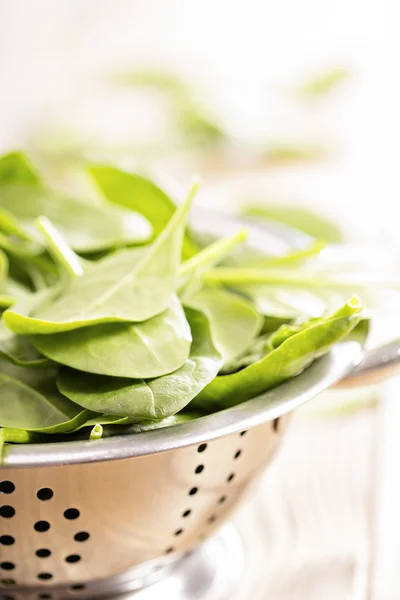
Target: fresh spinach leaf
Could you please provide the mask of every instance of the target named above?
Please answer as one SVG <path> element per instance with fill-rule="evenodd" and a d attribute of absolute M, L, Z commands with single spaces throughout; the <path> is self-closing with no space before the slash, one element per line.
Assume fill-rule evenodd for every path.
<path fill-rule="evenodd" d="M 57 372 L 56 368 L 42 369 L 28 369 L 14 365 L 0 358 L 0 427 L 19 429 L 30 431 L 40 431 L 46 433 L 53 433 L 73 430 L 86 421 L 92 414 L 88 411 L 83 411 L 82 408 L 61 395 L 56 386 L 55 380 Z"/>
<path fill-rule="evenodd" d="M 361 303 L 357 297 L 352 297 L 343 307 L 330 317 L 320 319 L 290 336 L 262 359 L 233 374 L 218 376 L 202 390 L 191 404 L 191 408 L 208 412 L 215 410 L 229 407 L 259 395 L 276 386 L 288 379 L 297 375 L 319 357 L 326 353 L 333 344 L 343 339 L 353 330 L 360 320 L 362 311 Z"/>
<path fill-rule="evenodd" d="M 104 414 L 118 415 L 139 421 L 146 419 L 161 419 L 177 413 L 191 401 L 216 375 L 222 365 L 222 358 L 213 341 L 209 321 L 203 312 L 188 308 L 186 314 L 191 328 L 193 339 L 189 358 L 181 368 L 171 374 L 152 379 L 134 381 L 124 378 L 111 378 L 103 376 L 87 375 L 80 372 L 65 368 L 61 370 L 57 383 L 61 393 L 87 409 Z"/>
<path fill-rule="evenodd" d="M 35 186 L 40 183 L 40 177 L 38 173 L 31 164 L 27 157 L 21 152 L 11 152 L 0 157 L 0 185 L 11 183 L 22 183 L 26 185 Z"/>
<path fill-rule="evenodd" d="M 153 226 L 154 235 L 159 236 L 176 211 L 176 205 L 164 191 L 152 181 L 141 175 L 121 170 L 111 166 L 99 165 L 92 165 L 89 169 L 89 173 L 106 199 L 115 204 L 134 211 L 144 216 Z M 184 260 L 196 254 L 197 248 L 187 232 L 185 232 L 183 242 L 182 253 Z"/>
<path fill-rule="evenodd" d="M 252 343 L 259 333 L 263 325 L 263 319 L 250 302 L 244 298 L 222 289 L 204 288 L 184 302 L 185 304 L 206 313 L 209 318 L 214 339 L 225 361 L 229 361 L 246 350 Z"/>
<path fill-rule="evenodd" d="M 350 74 L 348 69 L 343 67 L 337 67 L 318 74 L 301 84 L 296 90 L 299 96 L 311 99 L 319 97 L 323 97 L 330 93 L 346 80 L 348 79 Z"/>
<path fill-rule="evenodd" d="M 14 307 L 5 311 L 3 318 L 7 326 L 17 334 L 43 334 L 54 333 L 107 322 L 137 322 L 144 321 L 164 311 L 168 306 L 176 286 L 183 237 L 187 213 L 199 185 L 193 184 L 187 199 L 174 214 L 167 226 L 159 236 L 150 246 L 139 249 L 126 249 L 93 263 L 82 276 L 72 279 L 54 302 L 35 312 L 32 316 L 19 313 Z"/>
<path fill-rule="evenodd" d="M 92 203 L 79 199 L 66 197 L 45 188 L 12 183 L 0 185 L 0 200 L 2 208 L 9 212 L 20 221 L 22 227 L 36 240 L 40 240 L 34 225 L 35 219 L 40 216 L 46 216 L 58 229 L 72 248 L 78 252 L 93 252 L 109 248 L 123 246 L 129 244 L 139 244 L 149 241 L 152 232 L 150 224 L 141 215 L 107 203 Z"/>
<path fill-rule="evenodd" d="M 0 229 L 3 233 L 20 238 L 20 239 L 29 242 L 33 241 L 28 232 L 22 227 L 18 221 L 11 213 L 4 209 L 0 207 Z"/>
<path fill-rule="evenodd" d="M 318 240 L 328 243 L 338 243 L 343 241 L 343 235 L 340 229 L 331 221 L 313 211 L 304 208 L 291 205 L 272 204 L 260 202 L 247 202 L 243 207 L 241 213 L 243 216 L 252 217 L 262 222 L 274 221 L 282 223 L 307 234 Z"/>
<path fill-rule="evenodd" d="M 191 341 L 191 332 L 181 305 L 177 297 L 173 296 L 169 307 L 162 313 L 146 321 L 139 323 L 107 323 L 49 335 L 37 335 L 30 338 L 35 347 L 44 355 L 56 362 L 85 372 L 94 373 L 116 377 L 141 378 L 150 378 L 168 374 L 182 366 L 189 356 Z"/>

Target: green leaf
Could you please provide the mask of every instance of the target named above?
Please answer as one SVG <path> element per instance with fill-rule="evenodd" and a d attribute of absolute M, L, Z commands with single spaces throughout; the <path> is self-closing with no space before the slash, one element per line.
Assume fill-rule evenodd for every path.
<path fill-rule="evenodd" d="M 327 149 L 323 145 L 316 143 L 304 143 L 300 144 L 296 142 L 287 141 L 270 143 L 265 149 L 263 153 L 264 157 L 270 162 L 275 164 L 302 161 L 310 161 L 319 160 L 325 157 L 327 153 Z"/>
<path fill-rule="evenodd" d="M 278 385 L 288 379 L 297 375 L 313 362 L 317 358 L 328 352 L 331 346 L 346 337 L 360 321 L 362 311 L 362 307 L 359 299 L 353 296 L 343 307 L 330 317 L 319 319 L 311 322 L 300 331 L 286 338 L 278 347 L 267 354 L 264 358 L 233 374 L 218 376 L 204 388 L 191 404 L 194 410 L 202 410 L 208 412 L 232 406 L 261 394 Z"/>
<path fill-rule="evenodd" d="M 17 336 L 10 331 L 10 336 L 5 339 L 0 337 L 0 355 L 16 365 L 37 368 L 49 365 L 50 361 L 39 353 L 29 340 L 23 336 Z"/>
<path fill-rule="evenodd" d="M 8 329 L 3 318 L 0 321 L 0 357 L 7 360 L 15 365 L 36 368 L 40 368 L 48 366 L 50 362 L 46 357 L 42 356 L 26 337 L 22 336 L 18 336 Z M 36 293 L 26 294 L 20 298 L 15 305 L 15 310 L 25 313 L 35 309 L 39 305 L 47 301 L 55 291 L 47 288 Z"/>
<path fill-rule="evenodd" d="M 20 429 L 31 431 L 38 431 L 46 433 L 53 433 L 73 430 L 86 421 L 91 415 L 90 411 L 85 411 L 59 393 L 55 383 L 56 369 L 46 369 L 39 370 L 17 367 L 6 361 L 0 359 L 0 427 Z"/>
<path fill-rule="evenodd" d="M 176 211 L 176 205 L 163 190 L 150 180 L 138 174 L 126 172 L 114 167 L 108 166 L 94 165 L 89 168 L 89 173 L 102 193 L 108 201 L 141 214 L 152 224 L 155 236 L 159 235 L 164 229 Z M 184 258 L 189 258 L 197 253 L 197 248 L 185 231 L 182 253 Z"/>
<path fill-rule="evenodd" d="M 123 246 L 127 244 L 140 244 L 149 240 L 152 234 L 150 224 L 141 215 L 106 203 L 91 203 L 80 199 L 70 198 L 44 188 L 12 183 L 0 185 L 0 202 L 2 207 L 20 221 L 21 227 L 28 231 L 34 239 L 39 240 L 34 224 L 35 219 L 40 216 L 46 216 L 58 229 L 71 247 L 78 252 L 93 252 L 104 249 Z"/>
<path fill-rule="evenodd" d="M 206 313 L 210 321 L 213 337 L 225 361 L 229 361 L 246 350 L 250 346 L 261 330 L 263 323 L 263 319 L 250 302 L 242 297 L 222 289 L 204 288 L 186 301 L 185 304 Z"/>
<path fill-rule="evenodd" d="M 217 374 L 222 364 L 222 358 L 213 341 L 207 317 L 199 311 L 187 308 L 186 313 L 192 331 L 193 341 L 189 358 L 181 368 L 171 374 L 153 379 L 133 381 L 125 378 L 113 378 L 85 374 L 68 369 L 62 369 L 58 378 L 58 386 L 61 392 L 76 403 L 96 412 L 127 417 L 140 421 L 144 419 L 160 419 L 175 414 L 190 402 Z"/>
<path fill-rule="evenodd" d="M 346 80 L 348 79 L 350 74 L 347 68 L 338 67 L 333 69 L 323 72 L 313 77 L 306 81 L 297 88 L 297 92 L 300 96 L 311 98 L 324 96 L 330 93 Z"/>
<path fill-rule="evenodd" d="M 173 296 L 170 306 L 163 313 L 141 323 L 108 323 L 50 335 L 37 335 L 30 338 L 34 345 L 42 354 L 56 362 L 82 371 L 115 377 L 144 378 L 156 377 L 170 373 L 183 365 L 189 355 L 192 337 L 183 309 L 177 297 Z"/>
<path fill-rule="evenodd" d="M 26 231 L 14 217 L 11 213 L 4 209 L 0 208 L 0 230 L 6 234 L 16 236 L 25 241 L 32 241 L 31 237 L 28 231 Z"/>
<path fill-rule="evenodd" d="M 7 256 L 4 252 L 0 250 L 0 290 L 4 290 L 5 287 L 7 282 L 9 263 Z"/>
<path fill-rule="evenodd" d="M 0 185 L 11 183 L 22 183 L 22 184 L 35 186 L 39 184 L 40 180 L 39 174 L 37 172 L 30 163 L 26 156 L 20 152 L 12 152 L 1 157 L 0 158 Z"/>
<path fill-rule="evenodd" d="M 249 202 L 242 208 L 241 215 L 253 217 L 259 220 L 261 224 L 267 221 L 275 221 L 286 225 L 303 232 L 321 241 L 328 243 L 338 243 L 343 241 L 343 236 L 339 228 L 329 220 L 314 212 L 304 208 L 288 205 L 260 203 L 253 203 Z"/>
<path fill-rule="evenodd" d="M 14 307 L 5 311 L 3 318 L 7 326 L 16 333 L 25 334 L 43 334 L 54 333 L 107 322 L 135 322 L 145 321 L 167 309 L 176 286 L 186 216 L 197 188 L 194 184 L 186 201 L 174 214 L 168 225 L 152 245 L 139 249 L 124 250 L 96 262 L 80 277 L 74 278 L 55 301 L 36 311 L 33 316 L 19 313 Z"/>

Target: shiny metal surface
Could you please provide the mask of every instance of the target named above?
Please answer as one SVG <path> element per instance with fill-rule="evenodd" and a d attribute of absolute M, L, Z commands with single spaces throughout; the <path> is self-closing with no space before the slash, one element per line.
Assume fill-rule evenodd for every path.
<path fill-rule="evenodd" d="M 232 525 L 227 525 L 217 534 L 200 546 L 181 563 L 177 567 L 171 574 L 162 581 L 143 590 L 133 593 L 124 595 L 118 600 L 158 600 L 162 598 L 170 598 L 176 600 L 198 600 L 202 598 L 209 600 L 230 600 L 237 584 L 245 571 L 245 558 L 241 538 Z"/>
<path fill-rule="evenodd" d="M 151 560 L 148 576 L 162 568 L 174 558 L 178 559 L 216 531 L 229 517 L 246 496 L 273 455 L 288 420 L 288 416 L 218 439 L 165 452 L 121 460 L 20 469 L 4 467 L 1 472 L 2 489 L 0 587 L 1 593 L 16 588 L 21 593 L 19 586 L 28 586 L 29 592 L 38 585 L 67 586 L 71 592 L 76 585 L 86 587 L 78 590 L 81 597 L 91 597 L 91 585 L 97 581 L 121 575 L 138 565 L 145 570 Z M 139 574 L 137 586 L 146 584 L 146 576 Z M 54 588 L 51 598 L 62 598 Z"/>
<path fill-rule="evenodd" d="M 372 349 L 366 352 L 365 356 L 361 363 L 343 380 L 339 382 L 335 387 L 348 388 L 366 385 L 371 385 L 376 384 L 400 373 L 400 340 L 396 340 L 378 348 Z"/>
<path fill-rule="evenodd" d="M 91 598 L 114 600 L 158 600 L 162 598 L 172 598 L 176 600 L 197 600 L 202 597 L 211 600 L 229 600 L 237 583 L 243 575 L 246 566 L 243 545 L 239 534 L 232 525 L 225 525 L 219 532 L 201 544 L 193 551 L 168 567 L 157 569 L 150 563 L 141 568 L 132 569 L 120 576 L 100 580 L 92 583 L 84 589 L 71 589 L 60 586 L 51 588 L 51 595 L 48 588 L 41 586 L 24 591 L 15 586 L 4 595 L 0 593 L 0 598 L 19 600 L 36 600 L 50 596 L 52 599 Z"/>

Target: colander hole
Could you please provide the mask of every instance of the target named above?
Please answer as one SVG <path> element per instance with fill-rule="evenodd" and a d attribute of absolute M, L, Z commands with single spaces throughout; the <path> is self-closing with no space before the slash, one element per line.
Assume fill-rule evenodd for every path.
<path fill-rule="evenodd" d="M 242 452 L 240 449 L 235 453 L 234 458 L 235 460 L 239 458 L 241 456 Z"/>
<path fill-rule="evenodd" d="M 71 554 L 73 555 L 68 555 L 65 559 L 65 561 L 72 564 L 75 563 L 80 562 L 81 558 L 81 556 L 76 554 Z"/>
<path fill-rule="evenodd" d="M 51 573 L 46 572 L 42 572 L 37 575 L 37 579 L 44 581 L 50 580 L 53 578 L 53 574 Z"/>
<path fill-rule="evenodd" d="M 227 499 L 227 497 L 223 495 L 223 496 L 220 497 L 218 501 L 219 504 L 223 504 Z"/>
<path fill-rule="evenodd" d="M 189 495 L 193 496 L 193 495 L 197 494 L 198 490 L 198 488 L 196 487 L 194 487 L 190 489 L 189 494 Z"/>
<path fill-rule="evenodd" d="M 11 562 L 4 562 L 0 563 L 0 569 L 8 571 L 14 570 L 15 568 L 15 564 Z"/>
<path fill-rule="evenodd" d="M 0 482 L 0 492 L 7 494 L 10 494 L 14 492 L 15 490 L 15 484 L 10 481 L 6 480 Z"/>
<path fill-rule="evenodd" d="M 78 542 L 84 542 L 88 540 L 90 536 L 91 535 L 87 532 L 83 531 L 82 532 L 78 532 L 74 537 L 74 540 Z"/>
<path fill-rule="evenodd" d="M 176 536 L 180 536 L 183 532 L 184 531 L 181 527 L 180 529 L 176 530 L 174 534 Z"/>
<path fill-rule="evenodd" d="M 86 586 L 82 584 L 76 584 L 72 586 L 69 588 L 73 591 L 81 591 L 86 589 Z"/>
<path fill-rule="evenodd" d="M 211 515 L 208 519 L 208 523 L 211 524 L 215 522 L 217 518 L 217 516 L 215 515 Z"/>
<path fill-rule="evenodd" d="M 248 430 L 245 430 L 241 432 L 240 435 L 242 438 L 245 434 L 246 436 L 247 431 Z"/>
<path fill-rule="evenodd" d="M 46 521 L 39 521 L 34 524 L 34 529 L 38 532 L 45 532 L 49 530 L 50 528 L 50 523 Z"/>
<path fill-rule="evenodd" d="M 13 545 L 15 542 L 14 536 L 4 535 L 0 537 L 0 544 L 8 546 Z"/>
<path fill-rule="evenodd" d="M 207 448 L 207 444 L 205 443 L 199 445 L 197 451 L 200 453 L 204 452 Z"/>
<path fill-rule="evenodd" d="M 235 475 L 236 474 L 232 473 L 227 477 L 227 481 L 228 483 L 230 482 L 234 479 Z"/>
<path fill-rule="evenodd" d="M 51 551 L 49 549 L 41 548 L 43 549 L 38 549 L 35 554 L 36 554 L 37 557 L 42 558 L 46 558 L 52 555 Z"/>
<path fill-rule="evenodd" d="M 37 492 L 37 496 L 39 500 L 45 501 L 49 500 L 53 498 L 54 494 L 53 490 L 49 488 L 42 488 Z"/>
<path fill-rule="evenodd" d="M 170 547 L 165 550 L 165 554 L 172 554 L 170 553 L 174 552 L 174 547 Z"/>
<path fill-rule="evenodd" d="M 277 418 L 273 420 L 272 427 L 275 432 L 278 432 L 279 428 L 279 424 L 280 418 Z"/>
<path fill-rule="evenodd" d="M 196 467 L 195 472 L 196 474 L 200 474 L 204 469 L 205 468 L 203 464 L 201 464 Z"/>
<path fill-rule="evenodd" d="M 16 584 L 15 580 L 13 579 L 2 579 L 1 581 L 0 579 L 0 583 L 5 586 L 11 586 Z"/>
<path fill-rule="evenodd" d="M 188 517 L 191 513 L 192 511 L 189 509 L 185 511 L 182 515 L 183 519 L 184 518 Z"/>
<path fill-rule="evenodd" d="M 74 520 L 80 517 L 80 512 L 78 509 L 74 508 L 70 508 L 64 511 L 64 517 L 69 520 Z"/>
<path fill-rule="evenodd" d="M 4 505 L 0 507 L 0 516 L 4 517 L 5 518 L 12 518 L 15 514 L 16 511 L 15 510 L 12 506 L 8 505 Z"/>

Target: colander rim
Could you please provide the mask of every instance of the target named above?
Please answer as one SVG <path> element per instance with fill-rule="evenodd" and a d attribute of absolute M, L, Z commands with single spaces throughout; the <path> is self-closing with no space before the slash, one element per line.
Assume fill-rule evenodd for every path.
<path fill-rule="evenodd" d="M 336 345 L 326 356 L 317 360 L 299 375 L 264 394 L 230 408 L 190 421 L 168 427 L 135 434 L 118 436 L 97 440 L 73 441 L 54 443 L 15 445 L 5 445 L 3 453 L 3 461 L 0 468 L 21 467 L 57 466 L 141 457 L 208 442 L 214 439 L 237 433 L 276 419 L 293 410 L 324 391 L 349 374 L 361 361 L 364 353 L 360 342 L 353 340 L 346 340 Z"/>

